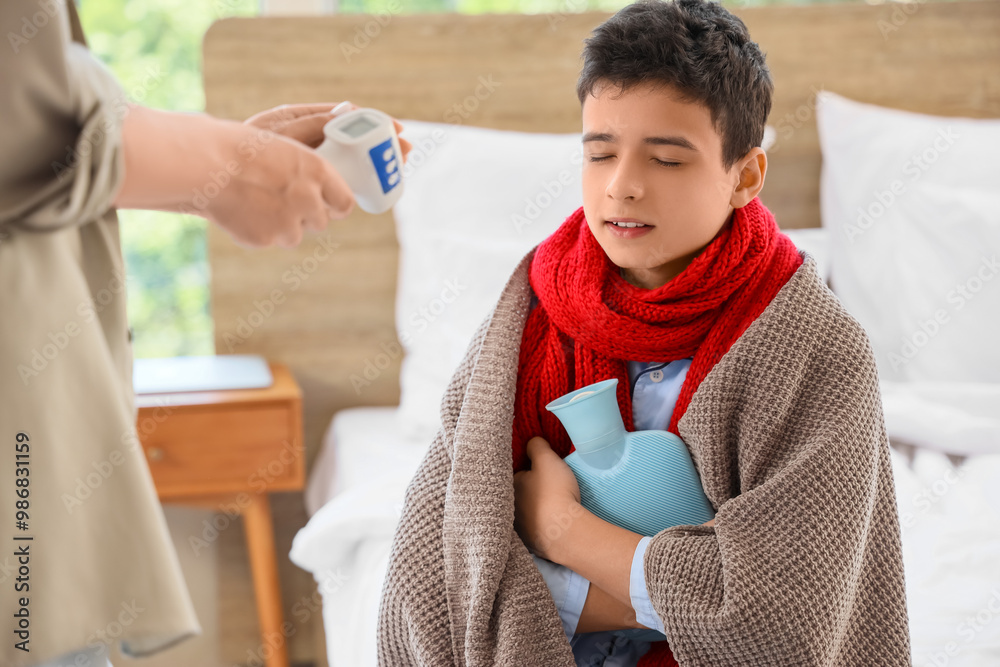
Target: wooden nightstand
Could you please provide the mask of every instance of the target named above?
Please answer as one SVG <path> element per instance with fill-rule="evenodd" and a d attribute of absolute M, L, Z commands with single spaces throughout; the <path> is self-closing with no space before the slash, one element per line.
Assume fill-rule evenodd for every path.
<path fill-rule="evenodd" d="M 262 638 L 282 637 L 283 614 L 268 492 L 300 490 L 304 485 L 301 391 L 287 367 L 271 363 L 274 384 L 270 388 L 136 395 L 138 432 L 160 500 L 206 507 L 229 513 L 237 511 L 243 518 Z M 280 642 L 266 662 L 268 667 L 288 667 L 287 642 Z"/>

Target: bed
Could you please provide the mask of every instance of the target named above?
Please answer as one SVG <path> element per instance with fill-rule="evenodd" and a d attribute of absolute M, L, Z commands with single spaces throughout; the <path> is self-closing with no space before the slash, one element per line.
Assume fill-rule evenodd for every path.
<path fill-rule="evenodd" d="M 290 559 L 313 575 L 321 592 L 328 661 L 336 667 L 375 665 L 375 626 L 382 579 L 405 488 L 436 431 L 439 397 L 472 332 L 492 305 L 512 266 L 579 204 L 579 106 L 573 91 L 582 40 L 607 14 L 459 16 L 384 14 L 380 16 L 230 19 L 215 24 L 204 41 L 207 110 L 232 119 L 284 102 L 347 99 L 400 117 L 414 146 L 404 174 L 407 191 L 393 212 L 374 217 L 358 211 L 293 251 L 246 251 L 212 228 L 209 243 L 217 351 L 263 354 L 289 364 L 303 388 L 310 480 L 304 496 L 309 520 L 295 536 Z M 992 344 L 1000 319 L 1000 279 L 993 280 L 988 250 L 1000 247 L 995 185 L 1000 174 L 983 152 L 1000 141 L 1000 2 L 743 8 L 738 11 L 765 52 L 777 86 L 768 135 L 769 170 L 761 198 L 799 247 L 817 258 L 831 286 L 870 331 L 879 362 L 902 528 L 914 665 L 1000 665 L 1000 357 Z M 894 173 L 933 128 L 957 127 L 958 143 L 940 140 L 933 164 L 894 192 Z M 235 325 L 276 289 L 285 299 L 234 345 Z M 958 307 L 935 291 L 956 278 L 975 292 Z M 907 339 L 916 352 L 897 365 Z M 890 257 L 871 272 L 872 257 Z M 968 257 L 970 247 L 986 259 Z"/>

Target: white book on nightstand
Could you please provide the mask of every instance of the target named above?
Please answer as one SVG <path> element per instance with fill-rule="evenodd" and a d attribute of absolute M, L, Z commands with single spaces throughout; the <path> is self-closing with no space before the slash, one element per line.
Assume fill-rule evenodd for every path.
<path fill-rule="evenodd" d="M 165 358 L 135 359 L 133 369 L 133 387 L 136 394 L 150 394 L 241 389 L 265 388 L 272 385 L 273 379 L 267 360 L 258 355 L 212 355 L 208 356 L 188 356 Z"/>

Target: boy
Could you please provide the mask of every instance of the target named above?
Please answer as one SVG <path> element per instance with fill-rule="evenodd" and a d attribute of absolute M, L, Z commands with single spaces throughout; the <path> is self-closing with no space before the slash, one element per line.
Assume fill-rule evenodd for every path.
<path fill-rule="evenodd" d="M 820 280 L 813 259 L 797 251 L 759 199 L 768 161 L 760 146 L 773 88 L 763 56 L 741 21 L 714 2 L 652 0 L 628 6 L 595 30 L 586 47 L 579 85 L 584 137 L 583 206 L 521 262 L 457 371 L 442 404 L 443 428 L 410 486 L 387 573 L 379 632 L 381 664 L 674 665 L 909 665 L 910 657 L 898 520 L 874 360 L 865 333 Z M 575 478 L 563 459 L 572 449 L 563 428 L 543 406 L 570 390 L 618 376 L 618 399 L 628 430 L 658 428 L 677 433 L 687 445 L 717 517 L 703 526 L 677 526 L 646 537 L 607 523 L 582 508 Z"/>
<path fill-rule="evenodd" d="M 585 157 L 583 170 L 584 214 L 594 238 L 628 283 L 652 291 L 678 276 L 714 239 L 735 210 L 750 203 L 763 186 L 767 158 L 760 145 L 770 107 L 772 84 L 763 57 L 741 22 L 718 5 L 699 2 L 667 4 L 635 3 L 598 28 L 588 42 L 577 90 L 582 106 Z M 632 664 L 651 647 L 641 636 L 597 631 L 647 627 L 637 621 L 636 609 L 650 610 L 641 571 L 642 558 L 648 538 L 597 521 L 608 537 L 594 541 L 609 548 L 597 558 L 602 565 L 595 575 L 607 588 L 599 587 L 566 567 L 556 569 L 536 556 L 536 562 L 553 594 L 579 664 L 602 664 L 601 653 L 615 658 L 614 664 Z M 560 479 L 577 498 L 575 483 L 541 437 L 528 441 L 534 471 L 515 475 L 520 535 L 531 546 L 531 535 L 545 533 L 542 494 L 558 493 Z M 652 393 L 644 419 L 641 400 L 633 403 L 634 421 L 647 429 L 666 429 L 693 359 L 684 353 L 668 363 L 629 361 L 629 388 Z M 784 243 L 784 267 L 771 290 L 772 294 L 802 262 Z M 563 435 L 549 417 L 547 424 L 534 423 L 534 430 Z M 519 375 L 519 390 L 538 381 L 524 371 Z M 647 613 L 644 620 L 649 627 L 663 632 L 658 618 Z M 531 358 L 523 363 L 537 367 L 545 361 Z M 571 451 L 562 437 L 561 457 Z M 575 552 L 563 558 L 576 563 Z"/>

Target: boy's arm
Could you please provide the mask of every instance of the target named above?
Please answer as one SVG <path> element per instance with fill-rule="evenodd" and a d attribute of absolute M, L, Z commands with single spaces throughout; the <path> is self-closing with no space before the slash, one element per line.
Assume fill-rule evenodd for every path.
<path fill-rule="evenodd" d="M 644 628 L 636 620 L 636 614 L 631 604 L 625 605 L 592 582 L 576 629 L 577 633 L 637 628 Z"/>
<path fill-rule="evenodd" d="M 605 521 L 579 505 L 569 513 L 575 518 L 568 522 L 559 538 L 552 541 L 550 559 L 578 573 L 623 605 L 631 607 L 630 584 L 631 563 L 637 546 L 643 536 Z"/>
<path fill-rule="evenodd" d="M 637 547 L 643 536 L 605 521 L 585 509 L 580 502 L 579 488 L 572 470 L 552 449 L 542 437 L 534 437 L 526 445 L 531 468 L 514 473 L 515 528 L 530 551 L 543 558 L 567 567 L 592 583 L 579 620 L 577 632 L 587 632 L 609 623 L 615 627 L 602 629 L 643 628 L 648 626 L 637 624 L 631 596 L 632 570 Z M 713 519 L 703 525 L 715 525 Z M 643 579 L 641 588 L 647 588 Z"/>
<path fill-rule="evenodd" d="M 590 581 L 591 585 L 576 632 L 630 628 L 647 628 L 638 622 L 630 593 L 632 562 L 636 547 L 643 536 L 605 521 L 581 507 L 574 520 L 570 522 L 562 539 L 554 542 L 553 560 L 573 570 Z M 713 519 L 703 525 L 715 525 Z"/>

